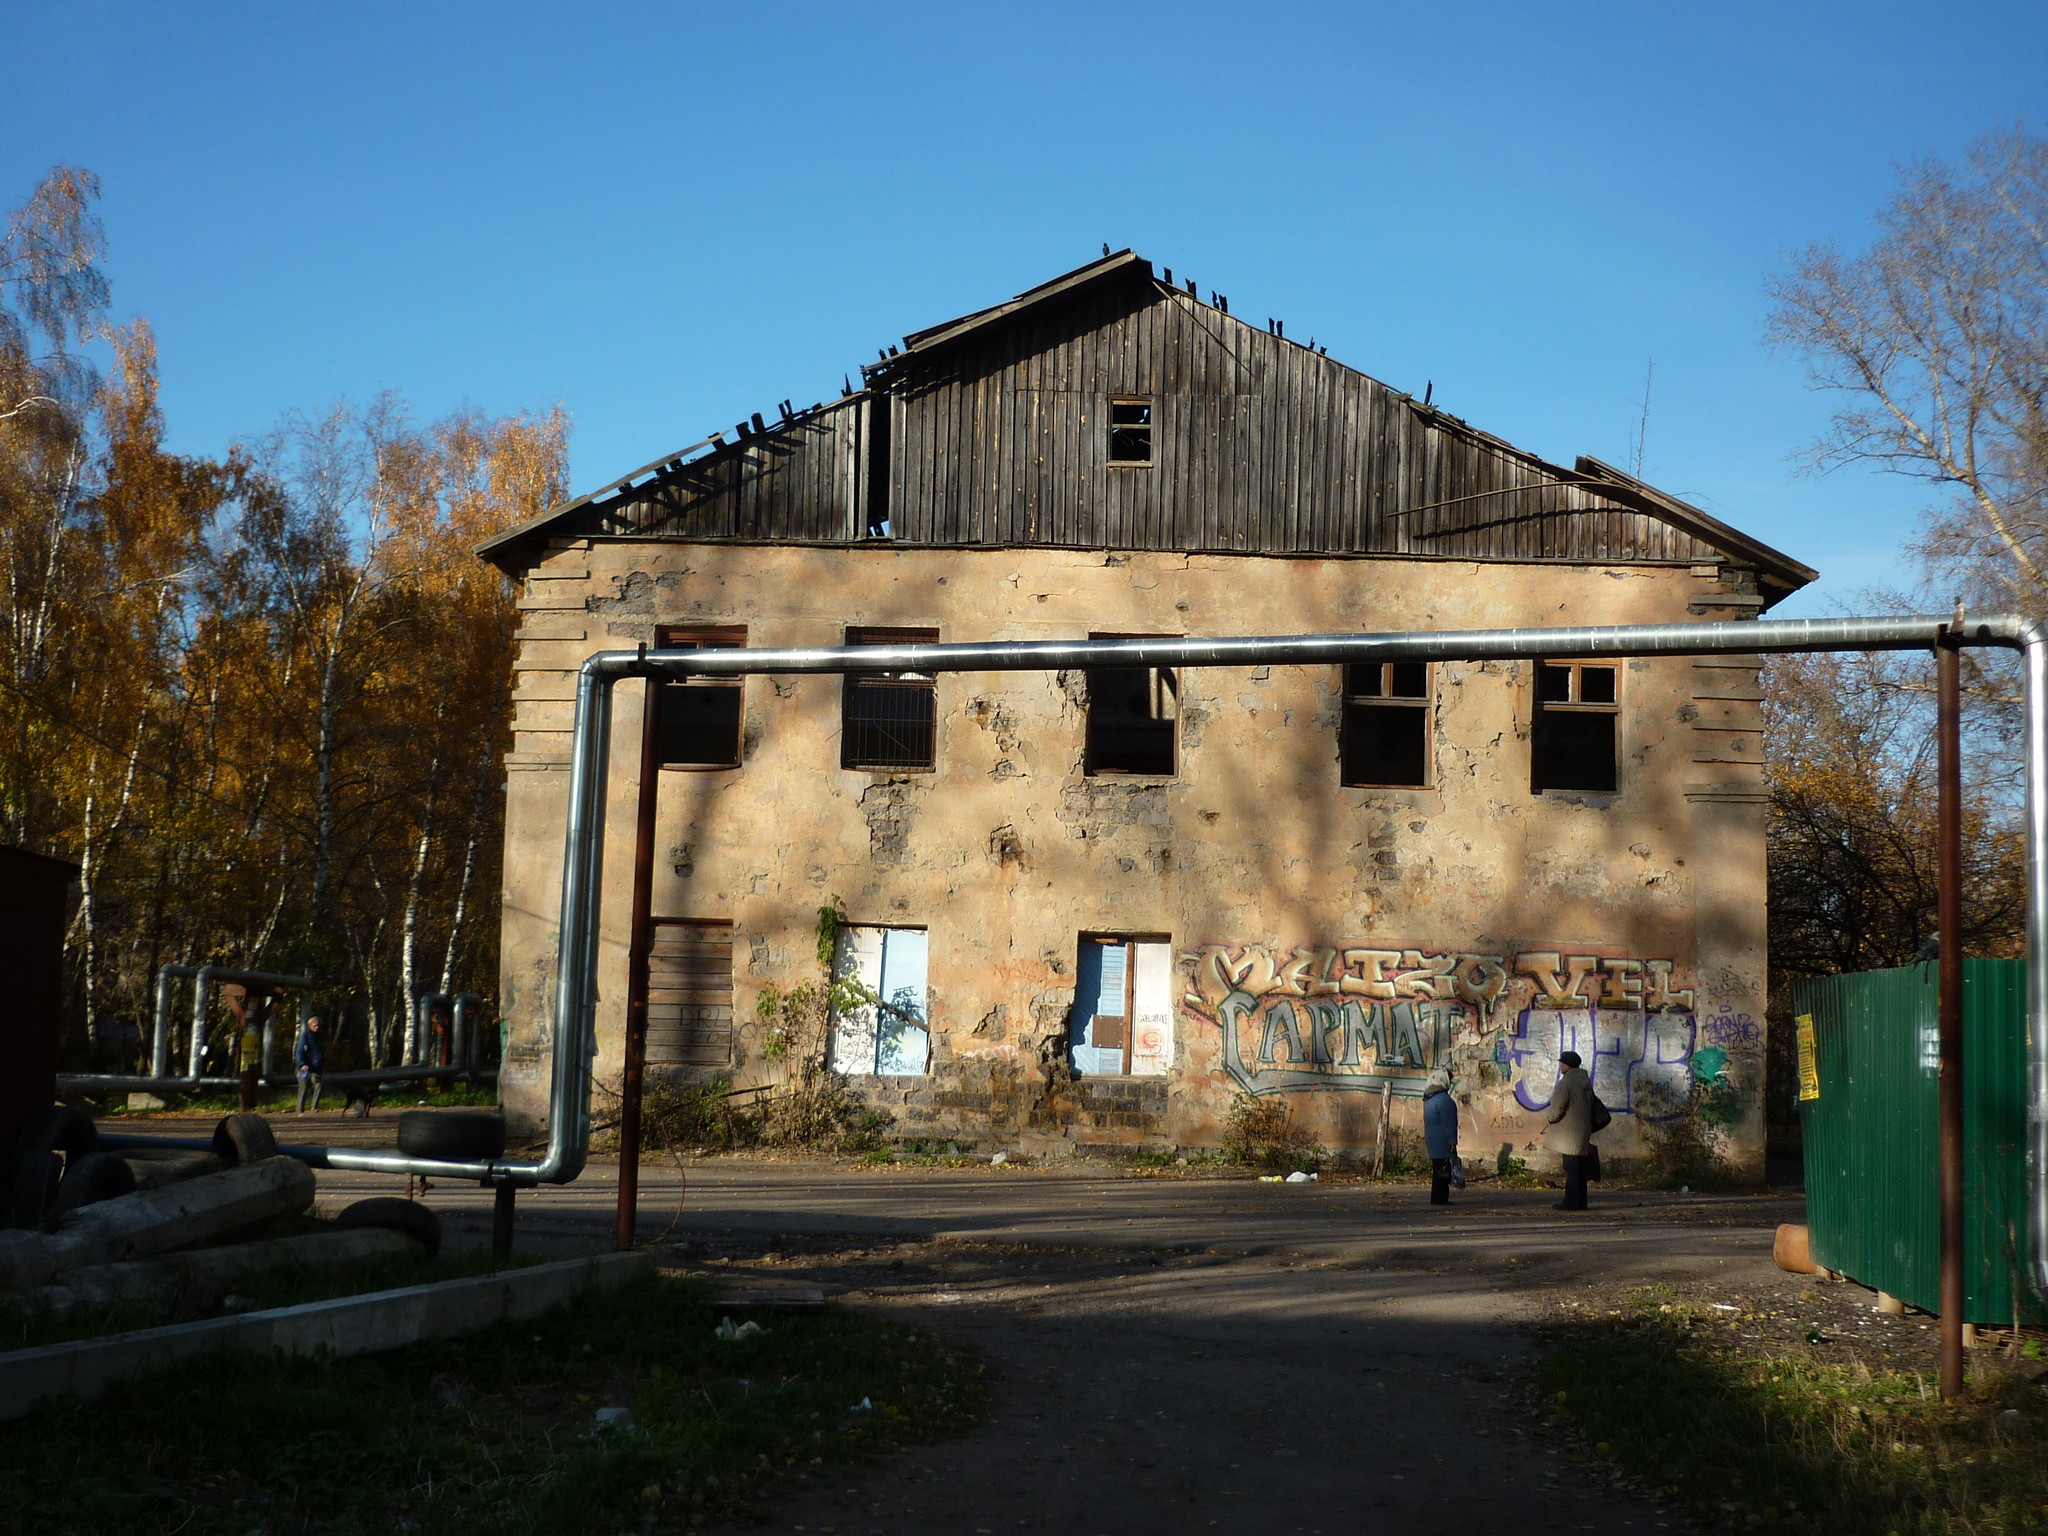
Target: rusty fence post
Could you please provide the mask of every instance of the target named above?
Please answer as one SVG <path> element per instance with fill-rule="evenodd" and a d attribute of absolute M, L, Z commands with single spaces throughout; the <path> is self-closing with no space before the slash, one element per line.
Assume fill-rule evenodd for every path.
<path fill-rule="evenodd" d="M 1963 1393 L 1965 1377 L 1963 1343 L 1965 1296 L 1963 954 L 1961 927 L 1961 809 L 1959 625 L 1947 632 L 1937 650 L 1937 896 L 1939 1047 L 1939 1372 L 1941 1396 L 1952 1399 Z"/>

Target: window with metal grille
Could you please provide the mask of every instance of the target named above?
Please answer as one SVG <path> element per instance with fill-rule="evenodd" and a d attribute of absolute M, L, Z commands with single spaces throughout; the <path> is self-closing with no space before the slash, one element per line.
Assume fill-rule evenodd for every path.
<path fill-rule="evenodd" d="M 1092 776 L 1174 776 L 1176 768 L 1177 676 L 1170 667 L 1105 667 L 1089 669 L 1085 756 L 1085 773 Z M 1094 639 L 1149 638 L 1140 636 L 1095 634 Z"/>
<path fill-rule="evenodd" d="M 661 683 L 658 693 L 657 752 L 661 766 L 700 769 L 739 767 L 742 757 L 744 679 L 736 677 L 699 677 Z M 743 625 L 662 629 L 656 643 L 663 649 L 720 649 L 745 648 L 747 631 Z"/>
<path fill-rule="evenodd" d="M 1346 786 L 1427 787 L 1429 782 L 1431 726 L 1430 665 L 1422 662 L 1348 664 L 1343 668 L 1344 696 L 1340 740 L 1340 779 Z"/>
<path fill-rule="evenodd" d="M 929 770 L 935 766 L 936 692 L 934 675 L 928 673 L 880 670 L 848 673 L 843 688 L 842 767 L 881 771 Z M 849 628 L 846 638 L 847 645 L 898 645 L 936 643 L 940 637 L 937 629 L 879 628 Z"/>
<path fill-rule="evenodd" d="M 1112 398 L 1109 409 L 1109 461 L 1112 465 L 1149 466 L 1154 462 L 1154 402 L 1148 397 Z"/>
<path fill-rule="evenodd" d="M 1618 671 L 1613 665 L 1566 663 L 1538 663 L 1537 690 L 1531 742 L 1532 791 L 1615 792 L 1618 788 Z"/>

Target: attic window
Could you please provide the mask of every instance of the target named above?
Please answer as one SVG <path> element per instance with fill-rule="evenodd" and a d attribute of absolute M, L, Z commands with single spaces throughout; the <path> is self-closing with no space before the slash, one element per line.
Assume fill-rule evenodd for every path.
<path fill-rule="evenodd" d="M 1109 461 L 1115 465 L 1149 466 L 1154 462 L 1153 443 L 1153 401 L 1147 397 L 1113 398 L 1110 403 Z"/>

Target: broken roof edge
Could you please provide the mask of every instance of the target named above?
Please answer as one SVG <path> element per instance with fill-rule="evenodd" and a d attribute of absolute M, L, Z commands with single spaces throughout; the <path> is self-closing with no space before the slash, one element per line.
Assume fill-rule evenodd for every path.
<path fill-rule="evenodd" d="M 1041 283 L 1004 302 L 904 335 L 904 356 L 923 354 L 1045 303 L 1071 295 L 1094 284 L 1125 276 L 1138 276 L 1149 281 L 1154 276 L 1151 262 L 1127 247 Z M 869 365 L 879 373 L 886 364 Z"/>
<path fill-rule="evenodd" d="M 1754 562 L 1762 577 L 1783 588 L 1784 597 L 1817 580 L 1820 572 L 1700 509 L 1590 455 L 1580 455 L 1574 465 L 1578 473 L 1587 477 L 1594 488 L 1628 501 L 1740 559 Z"/>

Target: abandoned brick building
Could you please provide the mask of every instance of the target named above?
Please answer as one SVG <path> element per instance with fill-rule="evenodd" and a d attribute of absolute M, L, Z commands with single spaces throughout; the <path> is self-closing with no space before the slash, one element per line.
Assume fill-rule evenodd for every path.
<path fill-rule="evenodd" d="M 769 1084 L 785 1071 L 756 1010 L 761 993 L 819 978 L 818 910 L 841 914 L 836 963 L 878 1000 L 832 1020 L 829 1060 L 896 1133 L 1024 1152 L 1215 1146 L 1240 1095 L 1276 1095 L 1333 1152 L 1371 1148 L 1381 1119 L 1412 1137 L 1427 1069 L 1453 1069 L 1469 1154 L 1533 1153 L 1562 1048 L 1581 1052 L 1617 1119 L 1603 1146 L 1625 1158 L 1659 1116 L 1705 1115 L 1738 1165 L 1760 1171 L 1766 886 L 1756 663 L 1735 635 L 1726 657 L 1615 662 L 754 677 L 661 686 L 649 938 L 649 1070 Z M 482 552 L 521 583 L 515 747 L 508 758 L 502 1004 L 511 1026 L 503 1096 L 516 1121 L 543 1114 L 574 670 L 595 649 L 1442 629 L 1751 618 L 1815 575 L 1788 557 L 1599 461 L 1549 464 L 1199 295 L 1126 251 L 891 347 L 841 400 L 742 424 L 488 542 Z M 626 1002 L 644 687 L 623 684 L 615 719 L 601 934 L 599 1083 L 616 1082 Z"/>

